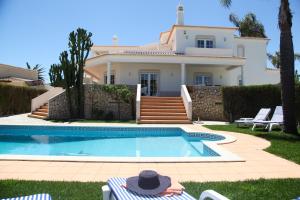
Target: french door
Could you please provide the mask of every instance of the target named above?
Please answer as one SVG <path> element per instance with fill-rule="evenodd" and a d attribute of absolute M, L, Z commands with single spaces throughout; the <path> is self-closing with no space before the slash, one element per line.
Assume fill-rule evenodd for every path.
<path fill-rule="evenodd" d="M 155 72 L 141 72 L 140 75 L 141 91 L 141 95 L 144 96 L 157 96 L 158 94 L 158 84 L 159 74 Z"/>

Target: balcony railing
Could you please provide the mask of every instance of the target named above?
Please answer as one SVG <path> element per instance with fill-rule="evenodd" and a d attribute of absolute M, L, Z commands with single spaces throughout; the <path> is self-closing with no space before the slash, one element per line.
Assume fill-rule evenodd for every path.
<path fill-rule="evenodd" d="M 203 48 L 187 47 L 185 50 L 185 55 L 196 56 L 217 56 L 228 57 L 232 57 L 233 55 L 233 49 L 225 48 Z"/>

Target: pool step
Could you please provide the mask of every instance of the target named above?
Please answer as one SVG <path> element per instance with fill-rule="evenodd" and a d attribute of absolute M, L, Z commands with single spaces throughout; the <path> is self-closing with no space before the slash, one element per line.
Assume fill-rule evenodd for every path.
<path fill-rule="evenodd" d="M 28 117 L 40 119 L 47 119 L 48 117 L 49 110 L 48 107 L 48 103 L 45 104 L 41 106 L 39 106 L 41 107 L 35 110 L 37 111 L 33 111 L 30 115 L 29 113 Z"/>
<path fill-rule="evenodd" d="M 141 96 L 141 108 L 140 113 L 141 111 L 140 119 L 137 123 L 144 124 L 190 124 L 191 122 L 187 117 L 186 111 L 181 97 L 147 97 L 143 96 L 142 98 Z"/>

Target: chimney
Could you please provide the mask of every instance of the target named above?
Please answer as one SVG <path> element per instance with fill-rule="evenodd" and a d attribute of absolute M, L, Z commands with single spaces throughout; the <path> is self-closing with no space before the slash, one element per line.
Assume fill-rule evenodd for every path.
<path fill-rule="evenodd" d="M 118 41 L 119 43 L 118 39 L 118 36 L 117 35 L 113 35 L 112 40 L 113 46 L 118 46 Z"/>

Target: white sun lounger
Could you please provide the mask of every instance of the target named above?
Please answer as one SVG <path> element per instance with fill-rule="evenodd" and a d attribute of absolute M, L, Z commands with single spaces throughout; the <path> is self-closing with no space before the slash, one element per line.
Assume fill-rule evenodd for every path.
<path fill-rule="evenodd" d="M 48 194 L 34 194 L 36 195 L 25 196 L 12 198 L 0 199 L 3 200 L 52 200 L 51 196 Z"/>
<path fill-rule="evenodd" d="M 266 128 L 267 130 L 267 127 L 269 132 L 272 131 L 272 130 L 274 126 L 278 126 L 281 127 L 283 123 L 283 113 L 282 106 L 276 106 L 275 110 L 271 119 L 272 120 L 254 120 L 252 130 L 255 130 L 256 127 L 261 126 Z"/>
<path fill-rule="evenodd" d="M 269 114 L 271 111 L 271 109 L 269 108 L 264 108 L 260 109 L 260 110 L 255 117 L 256 118 L 240 118 L 239 120 L 235 120 L 235 123 L 238 125 L 236 126 L 242 125 L 249 126 L 253 125 L 254 121 L 263 121 L 267 119 Z"/>
<path fill-rule="evenodd" d="M 103 186 L 102 188 L 103 200 L 196 200 L 196 199 L 184 191 L 183 194 L 179 196 L 174 195 L 169 197 L 163 196 L 159 196 L 143 195 L 139 195 L 129 192 L 126 188 L 122 187 L 126 182 L 126 178 L 122 178 L 114 177 L 115 178 L 110 178 L 108 181 L 108 185 Z M 212 190 L 205 190 L 200 196 L 200 200 L 210 199 L 215 200 L 229 200 L 229 199 L 216 192 Z"/>

